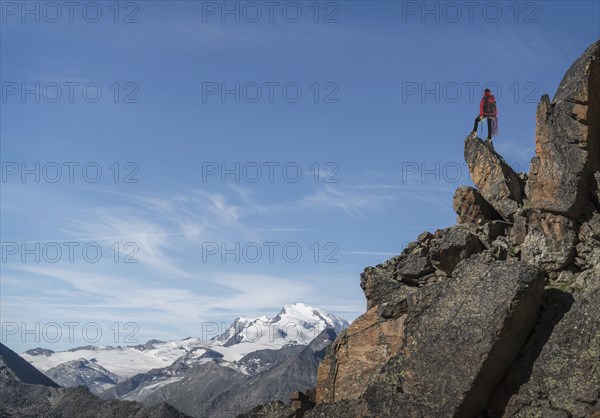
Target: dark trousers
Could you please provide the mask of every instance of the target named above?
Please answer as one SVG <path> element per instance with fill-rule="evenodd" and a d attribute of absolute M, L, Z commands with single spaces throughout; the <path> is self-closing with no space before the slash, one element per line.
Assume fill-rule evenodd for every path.
<path fill-rule="evenodd" d="M 491 139 L 492 135 L 492 119 L 489 117 L 487 117 L 488 135 L 487 139 Z M 477 131 L 479 122 L 483 121 L 482 120 L 480 116 L 476 116 L 478 117 L 475 119 L 473 131 L 475 132 Z"/>

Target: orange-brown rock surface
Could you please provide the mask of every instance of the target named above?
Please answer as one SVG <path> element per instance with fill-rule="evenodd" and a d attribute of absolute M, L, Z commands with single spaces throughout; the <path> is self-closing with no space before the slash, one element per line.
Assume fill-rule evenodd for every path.
<path fill-rule="evenodd" d="M 402 346 L 405 315 L 401 315 L 397 318 L 385 319 L 381 317 L 377 307 L 373 307 L 352 323 L 350 327 L 341 334 L 334 343 L 330 355 L 325 358 L 318 371 L 317 402 L 331 402 L 343 400 L 355 399 L 363 395 L 368 386 L 367 384 L 389 358 L 397 356 Z"/>
<path fill-rule="evenodd" d="M 560 214 L 576 218 L 589 200 L 595 189 L 594 175 L 600 167 L 600 146 L 596 140 L 600 132 L 600 47 L 597 43 L 588 48 L 585 52 L 571 67 L 565 75 L 552 101 L 547 95 L 543 96 L 537 110 L 536 139 L 536 155 L 532 160 L 527 194 L 533 208 Z"/>

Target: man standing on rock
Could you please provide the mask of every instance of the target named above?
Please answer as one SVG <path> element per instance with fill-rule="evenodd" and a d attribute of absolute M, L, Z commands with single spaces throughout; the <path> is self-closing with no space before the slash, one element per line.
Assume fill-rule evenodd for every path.
<path fill-rule="evenodd" d="M 495 97 L 487 87 L 480 102 L 480 112 L 475 121 L 473 130 L 471 134 L 473 137 L 477 137 L 477 131 L 479 122 L 480 122 L 487 118 L 488 134 L 486 142 L 492 142 L 492 136 L 498 135 L 497 109 Z"/>

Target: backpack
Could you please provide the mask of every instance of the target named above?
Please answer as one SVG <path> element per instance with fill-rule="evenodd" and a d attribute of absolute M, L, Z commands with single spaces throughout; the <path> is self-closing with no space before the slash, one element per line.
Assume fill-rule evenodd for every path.
<path fill-rule="evenodd" d="M 496 113 L 496 104 L 494 95 L 484 96 L 484 105 L 483 107 L 484 115 L 488 116 L 495 115 Z"/>

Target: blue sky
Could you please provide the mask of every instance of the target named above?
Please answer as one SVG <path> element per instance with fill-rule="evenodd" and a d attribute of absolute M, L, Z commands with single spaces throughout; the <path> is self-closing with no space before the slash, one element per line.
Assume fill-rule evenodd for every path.
<path fill-rule="evenodd" d="M 300 300 L 350 320 L 364 312 L 365 300 L 359 285 L 359 272 L 396 254 L 421 232 L 449 226 L 456 220 L 450 203 L 456 187 L 471 183 L 462 157 L 463 140 L 471 129 L 482 90 L 489 83 L 498 100 L 500 135 L 495 139 L 496 149 L 520 171 L 526 171 L 534 151 L 535 107 L 542 93 L 553 94 L 565 71 L 588 45 L 600 38 L 599 5 L 595 1 L 477 2 L 470 11 L 462 2 L 396 2 L 388 1 L 278 2 L 271 12 L 263 2 L 228 2 L 226 7 L 241 13 L 222 15 L 221 2 L 142 1 L 138 2 L 87 2 L 72 11 L 42 2 L 2 2 L 0 52 L 1 104 L 1 299 L 2 341 L 18 351 L 38 346 L 63 349 L 97 340 L 81 333 L 86 324 L 102 331 L 98 344 L 123 344 L 125 327 L 134 322 L 138 341 L 202 336 L 202 323 L 228 323 L 238 315 L 275 314 L 282 305 Z M 67 336 L 70 322 L 75 322 L 72 342 Z"/>

